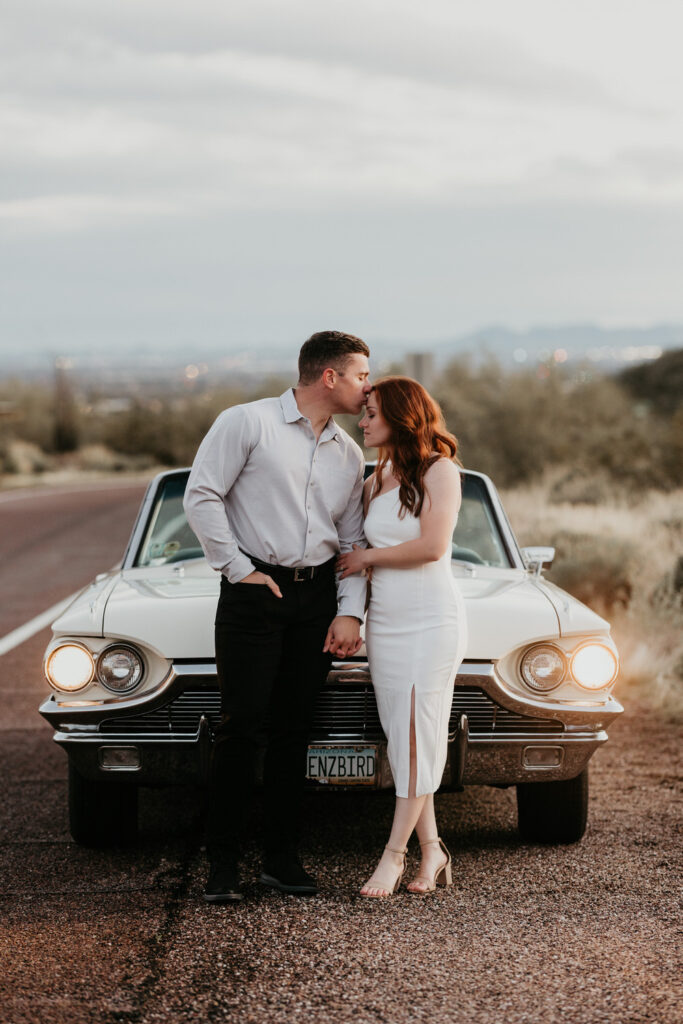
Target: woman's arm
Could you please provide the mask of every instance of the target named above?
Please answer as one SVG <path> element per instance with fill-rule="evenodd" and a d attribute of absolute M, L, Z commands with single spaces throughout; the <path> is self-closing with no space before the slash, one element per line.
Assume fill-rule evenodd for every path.
<path fill-rule="evenodd" d="M 454 463 L 446 459 L 440 459 L 430 467 L 425 475 L 425 499 L 420 517 L 421 537 L 394 546 L 364 549 L 356 548 L 338 558 L 337 568 L 342 571 L 341 578 L 372 567 L 410 568 L 438 560 L 447 551 L 451 541 L 455 517 L 461 502 L 460 475 Z"/>
<path fill-rule="evenodd" d="M 374 474 L 373 474 L 365 480 L 363 490 L 363 512 L 365 518 L 367 516 L 373 485 L 375 478 Z"/>

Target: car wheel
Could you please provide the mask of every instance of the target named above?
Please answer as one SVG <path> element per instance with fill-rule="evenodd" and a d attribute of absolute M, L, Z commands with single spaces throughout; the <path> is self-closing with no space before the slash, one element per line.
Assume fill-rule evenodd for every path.
<path fill-rule="evenodd" d="M 138 789 L 136 785 L 115 781 L 107 782 L 95 781 L 84 777 L 73 764 L 69 763 L 68 787 L 70 832 L 75 842 L 81 845 L 92 847 L 121 846 L 134 842 L 137 836 L 137 817 Z"/>
<path fill-rule="evenodd" d="M 549 843 L 572 843 L 580 840 L 586 830 L 588 802 L 588 768 L 574 779 L 551 782 L 522 783 L 517 785 L 518 828 L 523 839 L 534 842 Z"/>

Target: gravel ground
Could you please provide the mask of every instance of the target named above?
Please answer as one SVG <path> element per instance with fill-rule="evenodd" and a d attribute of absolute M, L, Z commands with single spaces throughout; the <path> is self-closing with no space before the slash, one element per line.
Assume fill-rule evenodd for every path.
<path fill-rule="evenodd" d="M 72 845 L 65 829 L 65 759 L 42 727 L 6 732 L 2 748 L 4 787 L 0 800 L 4 830 L 0 851 L 3 914 L 0 1019 L 13 1022 L 193 1022 L 198 1020 L 259 1022 L 324 1021 L 329 1024 L 419 1021 L 517 1022 L 672 1022 L 680 1019 L 677 948 L 680 776 L 675 767 L 679 729 L 633 710 L 613 728 L 610 743 L 594 757 L 589 831 L 581 844 L 553 848 L 519 843 L 513 792 L 478 788 L 437 798 L 442 831 L 454 855 L 455 885 L 424 900 L 402 895 L 376 903 L 356 896 L 386 836 L 393 806 L 390 794 L 308 796 L 305 860 L 317 873 L 324 889 L 317 898 L 286 897 L 261 888 L 256 881 L 260 865 L 256 843 L 246 856 L 247 899 L 242 905 L 208 907 L 201 900 L 205 869 L 195 792 L 147 792 L 143 798 L 144 830 L 135 850 L 87 851 Z"/>

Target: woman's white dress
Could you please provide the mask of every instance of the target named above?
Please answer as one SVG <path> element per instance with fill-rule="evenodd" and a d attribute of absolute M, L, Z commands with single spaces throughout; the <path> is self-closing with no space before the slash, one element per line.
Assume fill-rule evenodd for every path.
<path fill-rule="evenodd" d="M 408 797 L 411 696 L 415 691 L 415 723 L 417 762 L 416 796 L 433 793 L 440 785 L 447 757 L 448 730 L 455 676 L 466 647 L 466 620 L 463 600 L 451 571 L 451 547 L 440 560 L 410 569 L 373 567 L 371 593 L 365 633 L 368 657 L 381 722 L 388 741 L 388 754 L 397 796 Z M 399 488 L 394 488 L 371 499 L 365 523 L 367 541 L 376 548 L 395 545 L 420 537 L 420 521 L 407 512 L 400 518 Z"/>

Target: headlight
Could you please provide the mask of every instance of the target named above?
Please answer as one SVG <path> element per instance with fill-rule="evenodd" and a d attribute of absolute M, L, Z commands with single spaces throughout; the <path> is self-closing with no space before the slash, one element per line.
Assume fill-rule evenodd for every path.
<path fill-rule="evenodd" d="M 540 692 L 549 692 L 560 685 L 566 674 L 567 665 L 565 655 L 557 648 L 548 644 L 540 644 L 527 651 L 523 657 L 520 667 L 523 679 L 530 688 Z"/>
<path fill-rule="evenodd" d="M 68 643 L 57 647 L 49 654 L 45 666 L 45 674 L 50 684 L 56 689 L 62 692 L 72 693 L 83 689 L 92 682 L 94 674 L 94 660 L 91 652 L 81 645 L 73 643 Z"/>
<path fill-rule="evenodd" d="M 108 689 L 117 693 L 125 693 L 134 689 L 141 681 L 144 671 L 144 664 L 140 655 L 132 648 L 121 645 L 116 645 L 108 648 L 100 654 L 97 663 L 97 679 Z"/>
<path fill-rule="evenodd" d="M 571 673 L 578 685 L 591 690 L 595 690 L 607 687 L 615 680 L 618 670 L 618 659 L 613 650 L 605 645 L 594 642 L 590 642 L 581 646 L 573 653 L 570 664 Z"/>

